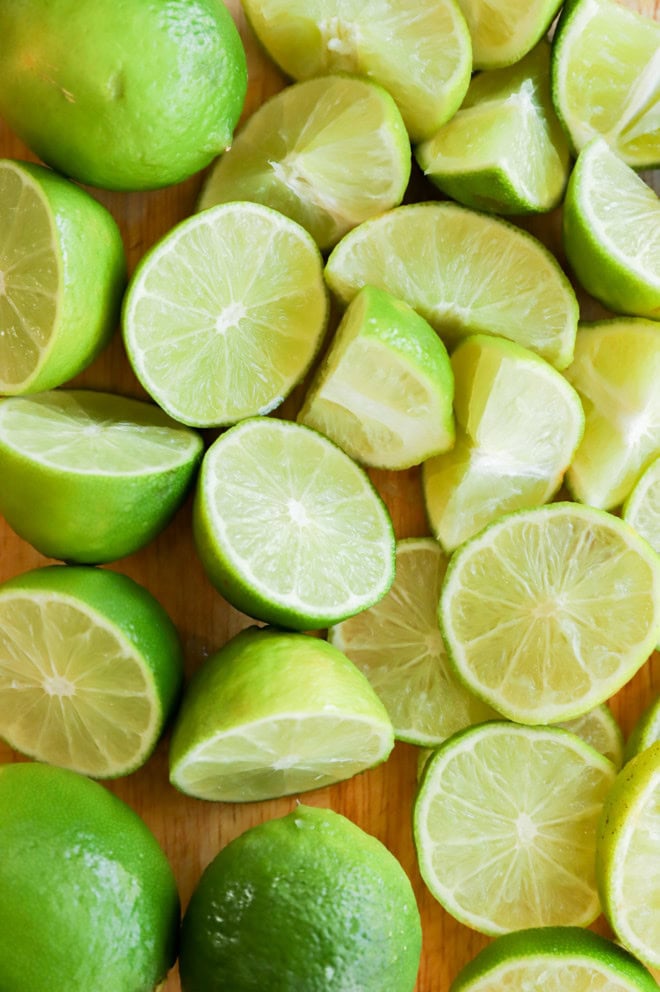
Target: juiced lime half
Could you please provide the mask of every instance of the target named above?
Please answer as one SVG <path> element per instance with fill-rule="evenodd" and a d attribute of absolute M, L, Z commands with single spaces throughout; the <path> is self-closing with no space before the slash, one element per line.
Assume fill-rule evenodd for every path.
<path fill-rule="evenodd" d="M 534 4 L 525 0 L 457 0 L 467 22 L 472 40 L 474 69 L 491 69 L 510 65 L 521 60 L 545 34 L 561 4 L 561 0 L 538 0 Z"/>

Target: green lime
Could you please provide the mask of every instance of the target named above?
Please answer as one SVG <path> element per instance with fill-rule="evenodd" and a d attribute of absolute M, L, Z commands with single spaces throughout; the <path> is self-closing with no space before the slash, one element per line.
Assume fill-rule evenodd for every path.
<path fill-rule="evenodd" d="M 660 554 L 660 452 L 638 479 L 623 505 L 623 518 L 634 527 L 637 532 L 648 541 L 655 550 Z"/>
<path fill-rule="evenodd" d="M 422 927 L 412 887 L 401 865 L 381 842 L 332 810 L 298 805 L 290 814 L 250 828 L 221 850 L 208 866 L 194 892 L 184 918 L 181 939 L 180 967 L 183 992 L 208 992 L 227 988 L 235 992 L 289 992 L 294 989 L 306 992 L 413 992 L 420 958 Z"/>
<path fill-rule="evenodd" d="M 62 988 L 70 992 L 152 992 L 164 980 L 175 959 L 179 918 L 179 902 L 174 876 L 163 851 L 145 824 L 126 804 L 97 783 L 70 771 L 32 763 L 0 765 L 0 891 L 0 988 L 13 992 L 43 992 Z"/>
<path fill-rule="evenodd" d="M 448 450 L 454 443 L 453 396 L 453 376 L 446 348 L 431 326 L 410 307 L 381 289 L 365 286 L 356 295 L 348 307 L 323 362 L 307 392 L 297 420 L 328 436 L 353 457 L 367 465 L 395 469 L 410 467 L 439 452 Z"/>
<path fill-rule="evenodd" d="M 18 575 L 0 585 L 0 734 L 13 748 L 36 759 L 99 778 L 123 776 L 144 764 L 154 749 L 177 700 L 182 680 L 182 654 L 178 635 L 168 615 L 150 593 L 127 576 L 111 571 L 81 566 L 47 566 Z"/>
<path fill-rule="evenodd" d="M 648 748 L 660 740 L 660 695 L 658 695 L 647 707 L 638 719 L 626 743 L 625 756 L 626 761 Z"/>
<path fill-rule="evenodd" d="M 623 733 L 610 708 L 604 703 L 586 712 L 582 716 L 556 724 L 577 735 L 610 760 L 618 770 L 622 766 L 624 746 Z"/>
<path fill-rule="evenodd" d="M 125 258 L 121 234 L 110 212 L 84 190 L 42 166 L 4 159 L 0 164 L 0 395 L 34 392 L 60 385 L 86 367 L 107 343 L 116 325 L 125 278 Z M 0 26 L 5 14 L 0 11 Z"/>
<path fill-rule="evenodd" d="M 561 0 L 537 0 L 533 4 L 527 0 L 457 0 L 466 19 L 472 40 L 474 69 L 492 69 L 511 65 L 521 60 L 546 33 L 561 4 Z"/>
<path fill-rule="evenodd" d="M 385 760 L 393 747 L 393 729 L 386 711 L 365 677 L 339 650 L 321 639 L 303 634 L 253 627 L 237 635 L 204 663 L 187 690 L 173 732 L 170 754 L 170 780 L 179 790 L 199 798 L 229 802 L 247 802 L 303 792 L 344 780 Z"/>
<path fill-rule="evenodd" d="M 73 178 L 95 186 L 120 190 L 146 189 L 175 184 L 201 169 L 228 146 L 243 106 L 247 83 L 246 59 L 240 37 L 228 9 L 217 0 L 159 0 L 133 0 L 129 3 L 100 0 L 79 4 L 66 0 L 21 0 L 20 4 L 3 4 L 0 13 L 0 113 L 21 139 L 44 161 Z"/>
<path fill-rule="evenodd" d="M 449 202 L 403 205 L 361 224 L 342 239 L 330 255 L 324 272 L 330 288 L 342 304 L 348 304 L 363 285 L 373 285 L 408 303 L 432 325 L 447 344 L 453 345 L 465 335 L 487 333 L 508 338 L 538 353 L 557 368 L 563 368 L 571 362 L 578 317 L 577 302 L 572 287 L 554 257 L 536 238 L 503 220 L 484 215 Z"/>
<path fill-rule="evenodd" d="M 0 511 L 13 529 L 47 557 L 87 563 L 112 561 L 136 551 L 162 530 L 184 498 L 202 453 L 203 441 L 197 433 L 173 421 L 156 406 L 108 393 L 61 389 L 32 396 L 0 399 L 0 472 L 5 483 L 0 490 Z"/>

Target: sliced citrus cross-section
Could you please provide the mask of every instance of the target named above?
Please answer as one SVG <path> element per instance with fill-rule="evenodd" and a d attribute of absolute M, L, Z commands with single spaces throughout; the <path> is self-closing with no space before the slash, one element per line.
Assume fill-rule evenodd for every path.
<path fill-rule="evenodd" d="M 642 474 L 631 491 L 623 507 L 623 518 L 634 527 L 637 532 L 648 541 L 655 550 L 660 554 L 660 453 Z"/>

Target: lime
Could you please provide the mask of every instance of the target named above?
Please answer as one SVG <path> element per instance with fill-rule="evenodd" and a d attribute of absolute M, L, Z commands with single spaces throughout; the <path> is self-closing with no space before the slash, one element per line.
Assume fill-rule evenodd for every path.
<path fill-rule="evenodd" d="M 561 0 L 539 0 L 531 4 L 526 0 L 457 0 L 468 24 L 472 41 L 474 69 L 492 69 L 511 65 L 521 60 L 546 33 L 557 11 L 561 5 Z"/>
<path fill-rule="evenodd" d="M 449 567 L 440 603 L 441 623 L 450 657 L 467 686 L 505 716 L 523 723 L 553 723 L 579 716 L 606 699 L 626 683 L 645 662 L 660 638 L 660 558 L 628 525 L 610 514 L 574 503 L 558 503 L 502 516 L 457 550 Z"/>
<path fill-rule="evenodd" d="M 550 210 L 560 202 L 568 178 L 569 166 L 568 143 L 554 111 L 550 95 L 550 50 L 547 42 L 542 42 L 521 61 L 510 67 L 485 71 L 474 75 L 461 109 L 432 138 L 416 147 L 416 158 L 425 175 L 448 196 L 470 207 L 494 213 L 517 214 Z"/>
<path fill-rule="evenodd" d="M 62 389 L 27 397 L 11 397 L 0 400 L 0 472 L 5 483 L 0 490 L 0 510 L 11 527 L 45 556 L 86 563 L 111 561 L 137 550 L 162 530 L 184 498 L 202 453 L 203 440 L 197 433 L 173 421 L 157 407 L 143 402 L 102 392 Z"/>
<path fill-rule="evenodd" d="M 321 256 L 310 235 L 296 223 L 264 205 L 238 202 L 216 206 L 181 222 L 144 256 L 130 283 L 123 311 L 124 340 L 132 367 L 146 390 L 171 417 L 192 426 L 228 425 L 246 417 L 267 412 L 280 404 L 306 372 L 321 342 L 327 321 L 327 297 L 323 282 Z"/>
<path fill-rule="evenodd" d="M 395 469 L 410 467 L 439 452 L 448 450 L 454 443 L 453 396 L 453 375 L 445 346 L 430 325 L 410 307 L 381 289 L 365 286 L 356 295 L 346 311 L 323 362 L 308 390 L 298 418 L 300 422 L 318 430 L 339 444 L 348 454 L 367 465 Z"/>
<path fill-rule="evenodd" d="M 183 992 L 204 992 L 221 988 L 239 992 L 282 992 L 295 989 L 307 992 L 383 992 L 412 992 L 420 960 L 421 924 L 412 886 L 398 861 L 380 841 L 334 811 L 298 805 L 290 814 L 250 828 L 221 850 L 207 867 L 192 896 L 184 918 L 181 939 L 180 967 Z"/>
<path fill-rule="evenodd" d="M 566 375 L 581 397 L 586 417 L 584 436 L 566 476 L 571 491 L 580 501 L 605 509 L 617 507 L 629 496 L 639 476 L 660 453 L 660 393 L 657 388 L 660 375 L 660 324 L 639 318 L 624 318 L 581 325 L 577 336 L 573 363 L 566 371 Z"/>
<path fill-rule="evenodd" d="M 299 80 L 335 72 L 353 73 L 373 79 L 390 92 L 397 103 L 411 137 L 416 141 L 429 136 L 457 110 L 468 86 L 472 65 L 469 31 L 456 0 L 244 0 L 243 5 L 250 22 L 262 44 L 287 75 Z"/>
<path fill-rule="evenodd" d="M 304 226 L 323 250 L 330 247 L 355 225 L 402 202 L 410 174 L 410 143 L 401 115 L 392 97 L 378 84 L 355 77 L 329 75 L 286 87 L 256 110 L 236 137 L 230 149 L 219 158 L 207 178 L 198 205 L 198 210 L 232 200 L 250 200 L 272 207 Z"/>
<path fill-rule="evenodd" d="M 624 161 L 637 168 L 660 163 L 660 73 L 660 22 L 614 0 L 566 0 L 554 37 L 552 67 L 553 99 L 557 113 L 576 150 L 580 150 L 595 136 L 602 135 Z"/>
<path fill-rule="evenodd" d="M 301 425 L 270 418 L 252 418 L 239 423 L 213 443 L 204 457 L 196 494 L 193 520 L 196 545 L 210 580 L 232 605 L 249 615 L 285 627 L 307 630 L 331 625 L 372 605 L 385 595 L 393 582 L 395 545 L 391 520 L 384 504 L 363 469 L 325 437 Z"/>
<path fill-rule="evenodd" d="M 329 629 L 329 641 L 347 655 L 367 677 L 389 712 L 397 738 L 423 747 L 436 746 L 459 729 L 497 716 L 493 710 L 467 691 L 456 677 L 447 659 L 438 623 L 437 608 L 446 568 L 446 559 L 437 543 L 431 538 L 404 539 L 397 544 L 395 581 L 387 595 L 376 605 Z"/>
<path fill-rule="evenodd" d="M 660 694 L 648 705 L 635 724 L 625 747 L 625 759 L 628 760 L 660 740 Z"/>
<path fill-rule="evenodd" d="M 599 826 L 596 865 L 599 890 L 604 912 L 618 940 L 640 960 L 653 967 L 660 968 L 660 859 L 658 855 L 658 838 L 660 834 L 660 742 L 656 742 L 630 760 L 620 772 L 603 808 Z"/>
<path fill-rule="evenodd" d="M 577 735 L 610 760 L 618 770 L 622 766 L 624 745 L 622 731 L 609 707 L 604 703 L 595 707 L 579 717 L 558 723 L 557 725 Z"/>
<path fill-rule="evenodd" d="M 46 566 L 15 577 L 0 585 L 0 734 L 10 746 L 34 758 L 103 779 L 129 773 L 144 763 L 152 752 L 177 699 L 182 679 L 182 653 L 176 629 L 161 606 L 146 589 L 120 573 L 80 566 Z"/>
<path fill-rule="evenodd" d="M 5 159 L 0 164 L 0 395 L 33 392 L 57 386 L 86 367 L 105 345 L 114 330 L 125 280 L 125 256 L 120 232 L 111 214 L 88 193 L 44 167 Z"/>
<path fill-rule="evenodd" d="M 563 239 L 566 255 L 575 274 L 583 287 L 612 311 L 660 319 L 660 200 L 652 188 L 616 155 L 602 138 L 595 138 L 581 151 L 569 182 L 563 212 Z"/>
<path fill-rule="evenodd" d="M 122 801 L 95 782 L 66 770 L 30 763 L 0 765 L 0 891 L 0 987 L 13 992 L 36 992 L 66 988 L 67 992 L 152 992 L 165 977 L 175 958 L 180 908 L 174 876 L 163 851 L 143 821 Z"/>
<path fill-rule="evenodd" d="M 629 494 L 623 507 L 623 518 L 660 553 L 660 452 L 642 474 Z"/>
<path fill-rule="evenodd" d="M 578 315 L 576 296 L 555 258 L 531 235 L 498 218 L 490 217 L 448 202 L 404 205 L 367 221 L 348 233 L 333 250 L 326 265 L 326 280 L 342 304 L 347 304 L 362 286 L 369 284 L 386 290 L 413 307 L 452 345 L 468 334 L 489 333 L 511 339 L 536 352 L 559 369 L 571 362 Z"/>
<path fill-rule="evenodd" d="M 414 808 L 415 841 L 421 874 L 431 892 L 454 917 L 477 930 L 493 935 L 529 927 L 590 924 L 600 912 L 594 872 L 596 828 L 601 807 L 616 774 L 611 762 L 573 734 L 559 728 L 527 727 L 505 722 L 489 722 L 459 732 L 439 747 L 427 764 Z"/>
<path fill-rule="evenodd" d="M 457 346 L 451 360 L 455 383 L 456 443 L 451 450 L 426 461 L 423 467 L 423 486 L 426 508 L 432 531 L 446 550 L 450 551 L 504 513 L 545 503 L 558 489 L 584 430 L 584 416 L 578 395 L 561 374 L 534 353 L 505 339 L 474 334 Z"/>
<path fill-rule="evenodd" d="M 303 634 L 254 627 L 240 633 L 204 663 L 187 690 L 173 732 L 170 755 L 170 780 L 179 790 L 202 799 L 235 802 L 261 800 L 319 788 L 350 777 L 386 759 L 393 746 L 392 722 L 366 678 L 339 650 L 321 639 Z"/>
<path fill-rule="evenodd" d="M 20 4 L 3 4 L 0 14 L 0 36 L 3 40 L 0 62 L 0 114 L 38 156 L 62 172 L 90 185 L 119 190 L 148 189 L 177 183 L 203 168 L 231 142 L 232 133 L 243 106 L 247 82 L 245 53 L 235 24 L 225 6 L 215 0 L 162 0 L 157 4 L 144 0 L 118 4 L 113 0 L 92 0 L 83 5 L 67 0 L 21 0 Z"/>

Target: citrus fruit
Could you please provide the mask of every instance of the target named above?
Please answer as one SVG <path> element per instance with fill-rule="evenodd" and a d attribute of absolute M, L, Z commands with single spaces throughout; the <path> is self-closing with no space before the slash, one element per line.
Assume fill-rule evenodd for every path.
<path fill-rule="evenodd" d="M 38 391 L 59 385 L 85 368 L 107 343 L 115 327 L 125 280 L 125 256 L 120 232 L 111 214 L 87 192 L 43 166 L 4 159 L 0 161 L 0 376 L 0 394 L 14 394 Z"/>
<path fill-rule="evenodd" d="M 223 848 L 207 867 L 192 896 L 184 918 L 181 939 L 180 967 L 183 992 L 200 992 L 227 987 L 234 992 L 293 989 L 309 992 L 341 992 L 350 988 L 366 992 L 413 992 L 420 957 L 421 925 L 412 887 L 399 862 L 381 842 L 332 810 L 298 805 L 290 814 L 250 828 Z"/>
<path fill-rule="evenodd" d="M 68 992 L 152 992 L 164 980 L 175 959 L 180 908 L 174 876 L 163 851 L 143 821 L 122 801 L 95 782 L 73 772 L 34 763 L 0 765 L 0 887 L 4 895 L 0 904 L 0 987 L 15 992 L 36 992 L 66 988 Z"/>
<path fill-rule="evenodd" d="M 82 566 L 47 566 L 18 575 L 0 585 L 0 734 L 12 747 L 36 759 L 99 778 L 117 777 L 135 770 L 149 758 L 177 699 L 182 679 L 182 651 L 175 628 L 162 607 L 147 590 L 123 574 Z"/>
<path fill-rule="evenodd" d="M 307 392 L 297 420 L 328 436 L 353 457 L 367 465 L 396 469 L 409 467 L 451 447 L 454 441 L 453 400 L 453 377 L 446 348 L 431 326 L 410 307 L 381 289 L 365 285 L 356 295 L 346 311 L 323 362 Z"/>
<path fill-rule="evenodd" d="M 307 630 L 325 627 L 372 605 L 386 594 L 394 578 L 394 534 L 388 512 L 363 469 L 328 439 L 304 426 L 272 418 L 247 419 L 219 437 L 207 451 L 202 464 L 193 512 L 194 534 L 197 548 L 210 580 L 231 604 L 249 615 L 285 627 Z"/>
<path fill-rule="evenodd" d="M 329 73 L 346 72 L 368 77 L 381 84 L 396 100 L 411 137 L 416 141 L 429 136 L 457 110 L 468 86 L 472 64 L 470 35 L 456 0 L 296 0 L 244 0 L 244 9 L 256 34 L 268 52 L 287 74 L 295 79 L 304 79 Z"/>
<path fill-rule="evenodd" d="M 604 912 L 618 940 L 640 960 L 653 967 L 660 968 L 660 860 L 658 856 L 658 838 L 660 831 L 660 742 L 656 742 L 630 760 L 619 773 L 603 807 L 599 826 L 596 865 L 599 890 Z"/>
<path fill-rule="evenodd" d="M 0 112 L 19 137 L 43 160 L 65 174 L 91 185 L 120 191 L 160 187 L 179 182 L 208 165 L 229 143 L 243 106 L 247 82 L 245 53 L 235 25 L 226 7 L 216 0 L 165 0 L 155 5 L 148 0 L 116 3 L 112 0 L 96 0 L 83 6 L 71 0 L 21 0 L 21 4 L 4 4 L 0 16 L 0 36 L 4 39 L 0 61 Z"/>
<path fill-rule="evenodd" d="M 491 69 L 510 65 L 521 60 L 545 34 L 561 4 L 561 0 L 544 0 L 531 4 L 523 0 L 457 0 L 466 19 L 472 40 L 474 69 Z"/>
<path fill-rule="evenodd" d="M 441 623 L 449 655 L 466 685 L 503 715 L 523 723 L 551 723 L 576 717 L 608 698 L 633 676 L 648 658 L 660 637 L 660 559 L 633 529 L 614 516 L 580 504 L 564 502 L 504 515 L 459 548 L 450 563 L 440 602 Z"/>
<path fill-rule="evenodd" d="M 654 190 L 613 152 L 603 138 L 596 138 L 583 148 L 572 172 L 565 199 L 563 214 L 563 241 L 566 255 L 575 274 L 583 287 L 612 311 L 660 319 L 660 200 Z"/>
<path fill-rule="evenodd" d="M 622 731 L 609 707 L 603 703 L 588 711 L 584 714 L 571 720 L 561 721 L 556 725 L 577 735 L 610 760 L 618 770 L 622 766 L 624 745 Z"/>
<path fill-rule="evenodd" d="M 0 471 L 5 484 L 0 490 L 0 511 L 13 529 L 46 556 L 71 561 L 94 563 L 111 561 L 137 550 L 162 530 L 184 498 L 202 453 L 203 441 L 197 433 L 173 421 L 157 407 L 145 402 L 100 392 L 60 389 L 31 396 L 0 399 Z"/>
<path fill-rule="evenodd" d="M 634 527 L 637 532 L 648 541 L 655 550 L 660 554 L 660 454 L 653 460 L 639 478 L 627 498 L 623 507 L 623 518 Z"/>
<path fill-rule="evenodd" d="M 507 68 L 488 70 L 474 75 L 461 108 L 433 137 L 417 146 L 415 156 L 425 175 L 448 196 L 470 207 L 492 213 L 517 214 L 550 210 L 560 202 L 568 178 L 569 166 L 569 150 L 567 140 L 555 114 L 550 95 L 550 50 L 547 42 L 542 42 L 520 61 Z"/>
<path fill-rule="evenodd" d="M 625 759 L 628 760 L 660 740 L 660 694 L 650 703 L 640 716 L 635 724 L 625 747 Z"/>
<path fill-rule="evenodd" d="M 580 395 L 585 412 L 585 429 L 583 438 L 566 475 L 571 491 L 580 501 L 605 509 L 617 507 L 628 497 L 640 475 L 660 453 L 660 396 L 657 385 L 660 374 L 660 324 L 640 318 L 621 318 L 581 325 L 577 335 L 573 364 L 564 373 Z"/>
<path fill-rule="evenodd" d="M 363 223 L 343 237 L 328 258 L 325 273 L 328 284 L 341 303 L 347 305 L 361 287 L 368 284 L 386 290 L 418 311 L 451 346 L 468 334 L 489 333 L 510 339 L 536 352 L 557 368 L 563 368 L 571 362 L 578 315 L 576 296 L 553 255 L 531 235 L 498 218 L 486 216 L 451 202 L 403 205 Z"/>
<path fill-rule="evenodd" d="M 447 551 L 451 551 L 503 513 L 542 504 L 556 492 L 584 431 L 584 416 L 578 395 L 557 370 L 527 349 L 499 337 L 472 334 L 455 348 L 451 360 L 455 383 L 456 443 L 451 450 L 425 461 L 423 468 L 423 488 L 427 514 L 433 533 Z"/>
<path fill-rule="evenodd" d="M 230 149 L 219 158 L 207 177 L 198 205 L 198 210 L 231 200 L 250 200 L 272 207 L 301 224 L 313 237 L 322 250 L 331 247 L 353 226 L 401 202 L 410 176 L 410 142 L 400 113 L 390 94 L 374 82 L 356 77 L 329 75 L 288 86 L 257 109 L 237 135 Z"/>
<path fill-rule="evenodd" d="M 321 256 L 309 233 L 276 211 L 259 204 L 238 202 L 218 205 L 181 222 L 144 256 L 130 282 L 123 310 L 124 342 L 134 371 L 149 394 L 172 418 L 195 427 L 227 425 L 249 416 L 267 412 L 279 405 L 307 371 L 321 342 L 327 319 L 327 297 L 323 282 Z"/>

